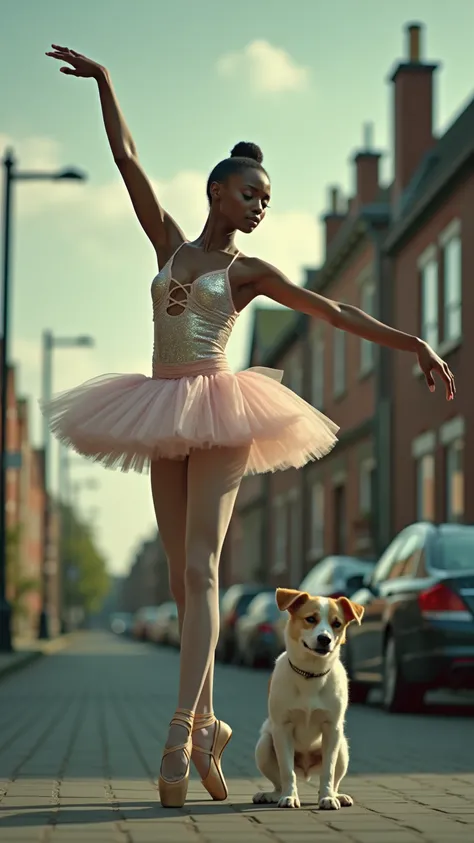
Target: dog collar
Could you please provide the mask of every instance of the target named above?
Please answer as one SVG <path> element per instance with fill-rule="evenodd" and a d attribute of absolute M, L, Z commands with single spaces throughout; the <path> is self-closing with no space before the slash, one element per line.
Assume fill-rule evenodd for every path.
<path fill-rule="evenodd" d="M 288 661 L 292 669 L 297 673 L 303 677 L 307 679 L 314 678 L 320 678 L 326 675 L 330 672 L 331 668 L 323 672 L 317 674 L 303 670 L 294 665 L 288 657 Z"/>

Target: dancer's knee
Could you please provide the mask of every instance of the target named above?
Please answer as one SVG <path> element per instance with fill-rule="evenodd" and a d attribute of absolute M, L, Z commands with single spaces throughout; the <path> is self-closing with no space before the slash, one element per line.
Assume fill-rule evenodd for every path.
<path fill-rule="evenodd" d="M 184 608 L 185 604 L 185 598 L 186 588 L 184 571 L 181 567 L 179 570 L 175 570 L 172 565 L 170 565 L 169 574 L 169 587 L 171 595 L 179 610 L 180 608 Z"/>
<path fill-rule="evenodd" d="M 217 555 L 210 551 L 208 547 L 204 546 L 195 545 L 192 550 L 188 555 L 185 576 L 185 587 L 186 593 L 194 593 L 192 594 L 206 593 L 212 590 L 217 590 L 218 586 L 218 562 Z"/>

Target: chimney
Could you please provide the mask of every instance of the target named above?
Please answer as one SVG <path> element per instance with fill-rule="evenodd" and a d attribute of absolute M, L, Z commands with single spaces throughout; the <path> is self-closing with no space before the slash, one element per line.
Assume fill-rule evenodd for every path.
<path fill-rule="evenodd" d="M 330 245 L 334 239 L 346 217 L 346 214 L 341 212 L 341 203 L 339 189 L 336 185 L 330 188 L 330 201 L 328 213 L 323 216 L 323 220 L 325 224 L 325 254 L 327 256 Z"/>
<path fill-rule="evenodd" d="M 356 173 L 356 194 L 351 209 L 358 210 L 362 207 L 376 201 L 379 190 L 379 162 L 381 155 L 373 149 L 373 124 L 367 123 L 364 128 L 363 148 L 356 153 L 354 158 Z"/>
<path fill-rule="evenodd" d="M 394 151 L 394 185 L 393 200 L 397 203 L 422 159 L 434 144 L 433 129 L 433 75 L 439 64 L 425 63 L 421 60 L 421 24 L 413 23 L 406 27 L 408 47 L 407 61 L 400 62 L 393 72 L 391 79 L 394 84 L 394 112 L 393 125 L 394 137 L 393 141 Z"/>

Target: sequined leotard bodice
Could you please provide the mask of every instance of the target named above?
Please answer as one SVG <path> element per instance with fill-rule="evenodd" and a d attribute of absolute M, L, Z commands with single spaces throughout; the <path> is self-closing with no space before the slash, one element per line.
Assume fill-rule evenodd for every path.
<path fill-rule="evenodd" d="M 233 304 L 228 272 L 236 254 L 228 267 L 221 270 L 204 273 L 189 284 L 182 284 L 173 278 L 173 256 L 153 280 L 151 289 L 154 327 L 153 376 L 160 377 L 166 374 L 167 367 L 178 367 L 190 365 L 193 369 L 203 361 L 208 361 L 212 368 L 228 368 L 225 353 L 227 343 L 238 315 Z M 180 296 L 175 295 L 179 289 L 184 293 Z"/>

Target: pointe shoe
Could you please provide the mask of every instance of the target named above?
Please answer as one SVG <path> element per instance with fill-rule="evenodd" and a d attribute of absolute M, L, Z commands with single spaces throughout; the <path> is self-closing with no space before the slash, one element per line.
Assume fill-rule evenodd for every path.
<path fill-rule="evenodd" d="M 163 759 L 168 755 L 177 751 L 183 751 L 187 759 L 187 767 L 185 773 L 180 779 L 174 780 L 168 780 L 162 774 L 163 760 L 162 762 L 158 784 L 160 798 L 162 806 L 166 808 L 181 808 L 185 804 L 188 789 L 190 769 L 190 764 L 192 748 L 192 732 L 194 716 L 194 712 L 184 709 L 177 709 L 170 723 L 170 726 L 175 725 L 186 727 L 189 731 L 188 738 L 186 743 L 170 747 L 165 747 L 163 754 Z"/>
<path fill-rule="evenodd" d="M 192 749 L 210 757 L 210 763 L 209 770 L 206 776 L 201 782 L 214 801 L 222 801 L 226 799 L 228 795 L 228 789 L 222 772 L 220 760 L 223 752 L 232 737 L 232 730 L 230 726 L 222 721 L 216 719 L 215 714 L 196 714 L 194 718 L 193 732 L 203 728 L 208 728 L 216 723 L 213 741 L 211 749 L 204 748 L 200 746 L 193 744 Z"/>

